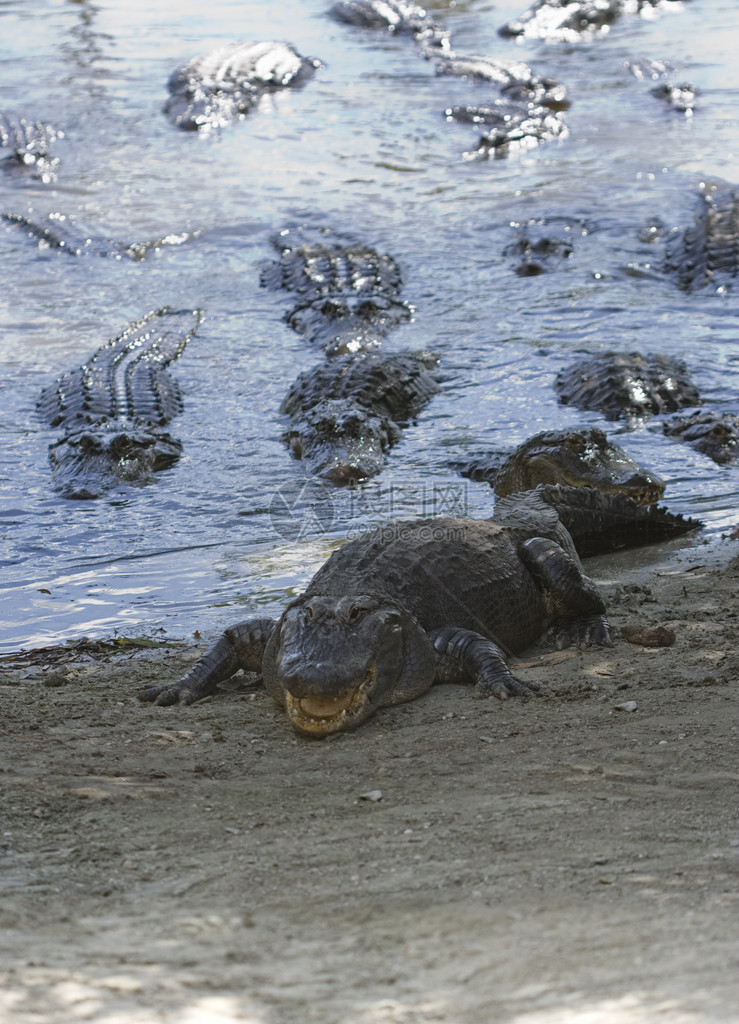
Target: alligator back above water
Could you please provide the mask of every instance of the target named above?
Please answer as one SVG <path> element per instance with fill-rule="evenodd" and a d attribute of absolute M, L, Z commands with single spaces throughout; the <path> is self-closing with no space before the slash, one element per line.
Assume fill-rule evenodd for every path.
<path fill-rule="evenodd" d="M 59 163 L 58 158 L 52 155 L 53 145 L 64 133 L 43 122 L 12 118 L 0 111 L 0 166 L 7 170 L 12 169 L 24 170 L 45 183 L 52 181 Z"/>
<path fill-rule="evenodd" d="M 359 28 L 384 30 L 399 35 L 411 35 L 424 50 L 446 49 L 449 45 L 447 32 L 436 23 L 424 8 L 417 4 L 403 0 L 340 0 L 331 6 L 329 13 L 333 19 Z"/>
<path fill-rule="evenodd" d="M 721 182 L 702 183 L 699 189 L 700 196 L 693 225 L 681 231 L 675 231 L 667 241 L 665 269 L 676 275 L 679 287 L 685 291 L 709 285 L 720 293 L 730 288 L 739 271 L 739 191 L 736 186 Z"/>
<path fill-rule="evenodd" d="M 665 489 L 665 482 L 658 476 L 637 463 L 618 445 L 609 440 L 604 432 L 596 427 L 575 429 L 543 431 L 526 440 L 505 458 L 486 456 L 474 459 L 460 468 L 461 474 L 474 480 L 483 480 L 489 483 L 500 497 L 536 488 L 539 484 L 555 484 L 596 489 L 603 494 L 620 494 L 640 504 L 651 504 L 659 500 Z"/>
<path fill-rule="evenodd" d="M 340 547 L 317 572 L 302 595 L 290 603 L 279 620 L 253 619 L 228 628 L 186 675 L 177 682 L 150 687 L 138 696 L 163 706 L 200 700 L 241 669 L 261 673 L 267 690 L 298 732 L 315 738 L 355 728 L 381 708 L 415 699 L 439 682 L 472 682 L 477 696 L 527 694 L 538 688 L 513 677 L 505 661 L 508 655 L 521 653 L 552 626 L 559 644 L 611 643 L 602 597 L 583 571 L 569 528 L 587 539 L 590 530 L 608 534 L 630 516 L 637 529 L 658 517 L 653 509 L 591 490 L 544 486 L 500 501 L 491 520 L 437 518 L 396 522 L 382 526 Z"/>
<path fill-rule="evenodd" d="M 345 354 L 380 346 L 382 338 L 400 323 L 411 318 L 411 308 L 398 297 L 402 287 L 402 277 L 397 263 L 390 255 L 378 253 L 368 246 L 346 241 L 327 231 L 319 231 L 316 238 L 306 236 L 306 229 L 286 229 L 272 241 L 280 253 L 280 258 L 265 265 L 261 273 L 261 285 L 274 290 L 283 289 L 296 295 L 299 301 L 286 315 L 285 319 L 296 332 L 321 345 L 328 355 Z"/>
<path fill-rule="evenodd" d="M 284 437 L 294 458 L 303 459 L 312 473 L 339 485 L 353 483 L 377 474 L 382 469 L 385 454 L 400 438 L 400 428 L 419 413 L 439 388 L 438 379 L 433 370 L 439 360 L 435 354 L 424 351 L 408 351 L 385 355 L 375 352 L 363 352 L 321 364 L 298 377 L 281 405 L 281 411 L 292 418 Z"/>
<path fill-rule="evenodd" d="M 180 355 L 202 320 L 201 311 L 175 310 L 164 307 L 149 313 L 98 350 L 83 366 L 65 373 L 42 391 L 37 406 L 40 415 L 51 427 L 63 427 L 66 435 L 50 447 L 54 487 L 66 498 L 95 498 L 117 484 L 145 483 L 152 473 L 171 464 L 180 456 L 181 444 L 160 429 L 183 410 L 180 386 L 167 372 L 168 365 Z"/>
<path fill-rule="evenodd" d="M 155 240 L 138 243 L 124 243 L 102 238 L 86 230 L 65 214 L 50 213 L 43 224 L 21 215 L 7 212 L 0 214 L 0 219 L 20 229 L 30 238 L 35 239 L 39 247 L 68 254 L 75 257 L 94 256 L 118 259 L 126 258 L 139 261 L 161 248 L 180 245 L 197 236 L 198 232 L 171 233 Z"/>
<path fill-rule="evenodd" d="M 168 82 L 170 96 L 163 109 L 176 128 L 192 131 L 220 128 L 243 119 L 256 105 L 265 93 L 304 84 L 322 64 L 316 58 L 304 58 L 290 45 L 279 42 L 251 42 L 228 44 L 203 56 L 194 58 L 174 72 Z"/>
<path fill-rule="evenodd" d="M 521 15 L 501 27 L 498 32 L 505 37 L 521 39 L 540 39 L 549 42 L 578 42 L 584 37 L 607 31 L 623 14 L 638 14 L 651 15 L 656 10 L 665 6 L 662 0 L 536 0 L 533 4 Z"/>
<path fill-rule="evenodd" d="M 700 404 L 700 396 L 683 361 L 659 354 L 603 352 L 580 360 L 558 374 L 555 383 L 560 402 L 584 409 L 598 410 L 609 420 L 633 420 Z"/>
<path fill-rule="evenodd" d="M 675 416 L 663 423 L 663 434 L 685 443 L 720 464 L 732 462 L 739 458 L 739 415 L 730 413 L 720 414 L 712 412 L 697 412 L 690 416 Z"/>

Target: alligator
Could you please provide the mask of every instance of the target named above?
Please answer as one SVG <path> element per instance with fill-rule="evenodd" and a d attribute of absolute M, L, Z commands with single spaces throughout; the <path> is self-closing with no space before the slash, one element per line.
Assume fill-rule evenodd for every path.
<path fill-rule="evenodd" d="M 477 696 L 507 697 L 537 693 L 538 687 L 513 676 L 505 657 L 523 652 L 551 628 L 557 645 L 612 644 L 604 604 L 594 584 L 585 575 L 572 536 L 557 512 L 565 506 L 571 530 L 609 530 L 611 502 L 617 502 L 616 523 L 621 521 L 625 500 L 578 489 L 543 486 L 502 500 L 489 520 L 443 518 L 402 521 L 379 527 L 337 549 L 314 577 L 303 594 L 289 604 L 279 619 L 255 618 L 228 628 L 181 680 L 143 689 L 138 698 L 164 706 L 201 700 L 241 669 L 261 674 L 267 693 L 285 710 L 291 724 L 302 736 L 319 737 L 354 729 L 381 708 L 413 700 L 428 691 L 434 683 L 471 682 Z M 630 503 L 634 519 L 649 520 L 652 511 Z"/>
<path fill-rule="evenodd" d="M 220 128 L 240 121 L 254 108 L 265 93 L 304 84 L 322 64 L 318 59 L 302 57 L 291 45 L 279 42 L 231 43 L 205 55 L 193 59 L 175 71 L 169 79 L 168 88 L 171 94 L 163 109 L 174 125 L 183 130 L 194 131 Z"/>
<path fill-rule="evenodd" d="M 22 215 L 7 212 L 0 214 L 0 219 L 21 229 L 27 236 L 36 240 L 40 248 L 66 253 L 75 257 L 91 256 L 108 257 L 116 259 L 129 258 L 135 261 L 143 260 L 151 253 L 164 247 L 180 245 L 197 236 L 198 232 L 173 233 L 151 241 L 129 244 L 101 238 L 87 231 L 66 215 L 59 213 L 49 214 L 45 223 L 38 223 Z"/>
<path fill-rule="evenodd" d="M 147 314 L 101 348 L 81 367 L 63 374 L 42 391 L 37 406 L 40 415 L 51 427 L 64 427 L 65 437 L 50 446 L 53 486 L 65 498 L 95 498 L 118 484 L 146 483 L 153 473 L 172 464 L 180 456 L 182 444 L 160 429 L 183 410 L 180 386 L 165 370 L 181 353 L 203 319 L 201 311 L 179 310 L 164 307 Z"/>
<path fill-rule="evenodd" d="M 284 230 L 273 242 L 281 258 L 264 266 L 261 273 L 261 285 L 274 290 L 284 289 L 298 295 L 298 303 L 284 318 L 296 332 L 323 346 L 327 355 L 339 355 L 379 347 L 381 338 L 400 323 L 411 318 L 411 309 L 399 296 L 402 280 L 398 265 L 392 257 L 360 244 L 348 243 L 327 231 L 319 231 L 318 240 L 307 240 L 307 228 Z"/>
<path fill-rule="evenodd" d="M 513 221 L 510 226 L 518 231 L 518 238 L 504 249 L 504 254 L 516 258 L 515 273 L 522 277 L 538 276 L 548 271 L 552 265 L 558 266 L 561 262 L 573 257 L 575 237 L 585 237 L 590 231 L 584 220 L 562 216 L 533 219 L 521 223 Z"/>
<path fill-rule="evenodd" d="M 396 35 L 411 35 L 426 54 L 449 48 L 449 34 L 433 20 L 424 8 L 414 3 L 403 0 L 341 0 L 330 7 L 329 14 L 334 20 L 360 28 L 385 30 Z"/>
<path fill-rule="evenodd" d="M 548 42 L 578 42 L 585 37 L 608 32 L 613 24 L 624 14 L 635 14 L 652 15 L 655 10 L 666 6 L 662 0 L 537 0 L 521 15 L 504 25 L 498 30 L 500 35 L 507 38 L 544 40 Z"/>
<path fill-rule="evenodd" d="M 424 351 L 407 351 L 384 356 L 376 352 L 363 352 L 322 364 L 298 377 L 281 405 L 281 412 L 291 417 L 290 425 L 283 437 L 294 457 L 306 461 L 313 473 L 338 485 L 353 483 L 376 474 L 383 468 L 384 454 L 400 439 L 400 427 L 417 415 L 439 388 L 438 378 L 432 371 L 439 359 L 435 354 Z"/>
<path fill-rule="evenodd" d="M 683 83 L 675 85 L 668 81 L 651 89 L 650 94 L 662 100 L 672 109 L 689 117 L 693 116 L 696 104 L 696 99 L 701 91 L 689 83 Z"/>
<path fill-rule="evenodd" d="M 665 270 L 676 275 L 678 286 L 687 291 L 710 284 L 718 294 L 727 292 L 739 270 L 739 191 L 736 186 L 716 181 L 699 185 L 700 198 L 693 225 L 681 231 L 676 229 L 666 241 Z"/>
<path fill-rule="evenodd" d="M 662 423 L 664 434 L 686 443 L 719 464 L 735 461 L 739 458 L 739 415 L 727 413 L 721 415 L 711 412 L 697 412 L 690 416 L 684 417 L 676 416 Z"/>
<path fill-rule="evenodd" d="M 699 392 L 691 380 L 686 365 L 680 360 L 660 354 L 618 353 L 608 351 L 582 359 L 557 375 L 555 385 L 561 403 L 573 405 L 581 409 L 599 410 L 608 420 L 635 420 L 700 404 Z"/>
<path fill-rule="evenodd" d="M 558 484 L 595 489 L 604 494 L 620 494 L 640 504 L 648 505 L 657 502 L 664 493 L 665 481 L 636 462 L 618 445 L 609 440 L 604 432 L 597 428 L 572 429 L 543 431 L 526 440 L 505 458 L 488 455 L 476 458 L 462 465 L 459 470 L 462 475 L 477 481 L 487 481 L 499 497 L 534 489 L 540 484 Z"/>
<path fill-rule="evenodd" d="M 526 105 L 499 99 L 487 107 L 469 106 L 448 108 L 445 112 L 446 120 L 492 126 L 479 139 L 475 149 L 464 154 L 465 159 L 503 158 L 515 153 L 534 148 L 542 142 L 550 141 L 558 137 L 565 137 L 568 133 L 567 125 L 561 115 L 543 106 Z"/>
<path fill-rule="evenodd" d="M 533 148 L 541 142 L 568 135 L 568 128 L 560 112 L 569 106 L 565 88 L 552 80 L 536 76 L 524 62 L 450 53 L 441 55 L 436 64 L 436 73 L 494 85 L 501 95 L 484 105 L 467 105 L 447 108 L 445 114 L 446 120 L 491 127 L 480 137 L 476 148 L 463 154 L 465 159 L 499 158 Z"/>
<path fill-rule="evenodd" d="M 0 112 L 0 155 L 7 150 L 7 155 L 0 160 L 0 165 L 7 170 L 23 170 L 44 183 L 48 183 L 54 180 L 60 160 L 50 153 L 56 140 L 64 137 L 64 133 L 45 123 L 13 118 Z"/>

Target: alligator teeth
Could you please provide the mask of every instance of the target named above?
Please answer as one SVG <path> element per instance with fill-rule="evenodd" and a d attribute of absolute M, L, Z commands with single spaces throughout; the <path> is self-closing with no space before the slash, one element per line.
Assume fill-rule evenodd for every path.
<path fill-rule="evenodd" d="M 366 706 L 368 693 L 373 687 L 376 680 L 376 670 L 371 666 L 359 686 L 349 688 L 336 697 L 312 696 L 298 698 L 286 691 L 285 696 L 285 706 L 291 722 L 298 731 L 315 736 L 321 736 L 351 728 L 363 719 L 362 712 Z"/>

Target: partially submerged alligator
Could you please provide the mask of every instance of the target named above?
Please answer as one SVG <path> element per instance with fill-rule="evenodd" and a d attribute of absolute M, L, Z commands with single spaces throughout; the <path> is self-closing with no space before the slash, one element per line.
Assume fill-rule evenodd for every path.
<path fill-rule="evenodd" d="M 574 543 L 556 510 L 562 507 L 574 532 L 609 531 L 611 502 L 617 500 L 616 526 L 623 516 L 624 499 L 612 499 L 579 489 L 542 487 L 500 501 L 491 520 L 441 518 L 399 522 L 378 529 L 340 547 L 315 575 L 303 595 L 290 603 L 279 620 L 251 619 L 229 628 L 180 681 L 144 689 L 138 697 L 162 705 L 189 704 L 206 696 L 241 669 L 261 673 L 265 687 L 298 732 L 315 738 L 355 728 L 380 708 L 413 700 L 439 682 L 471 682 L 478 696 L 506 697 L 531 693 L 539 688 L 511 675 L 505 656 L 522 652 L 553 626 L 558 645 L 611 644 L 604 603 L 593 583 L 585 576 Z M 648 520 L 652 511 L 630 503 L 633 518 Z"/>
<path fill-rule="evenodd" d="M 517 240 L 505 248 L 504 255 L 516 258 L 515 273 L 523 277 L 539 276 L 573 255 L 575 249 L 574 240 L 588 235 L 589 229 L 584 219 L 560 216 L 531 219 L 523 222 L 512 222 L 510 226 L 517 231 Z"/>
<path fill-rule="evenodd" d="M 0 166 L 6 169 L 16 169 L 25 171 L 45 183 L 53 181 L 60 160 L 52 154 L 53 145 L 64 133 L 47 124 L 37 121 L 13 118 L 0 112 Z"/>
<path fill-rule="evenodd" d="M 662 0 L 537 0 L 521 15 L 501 27 L 498 33 L 505 37 L 520 39 L 540 39 L 549 42 L 577 42 L 588 36 L 608 32 L 611 26 L 624 14 L 652 14 L 655 10 L 666 6 Z"/>
<path fill-rule="evenodd" d="M 397 35 L 411 35 L 426 53 L 449 48 L 448 33 L 433 20 L 426 10 L 417 4 L 403 0 L 341 0 L 330 7 L 329 15 L 336 20 L 356 27 L 363 28 L 384 30 Z"/>
<path fill-rule="evenodd" d="M 623 419 L 631 420 L 700 405 L 700 396 L 683 361 L 659 354 L 621 353 L 605 352 L 584 358 L 558 374 L 555 383 L 560 402 L 584 409 L 598 410 L 609 420 Z"/>
<path fill-rule="evenodd" d="M 541 484 L 557 484 L 595 489 L 602 494 L 619 494 L 639 504 L 654 504 L 665 491 L 665 481 L 636 462 L 618 445 L 609 440 L 604 432 L 596 427 L 565 430 L 551 430 L 538 433 L 524 442 L 505 458 L 489 456 L 474 459 L 460 467 L 461 474 L 474 480 L 488 482 L 499 497 L 534 489 Z"/>
<path fill-rule="evenodd" d="M 721 182 L 704 182 L 699 187 L 700 198 L 693 225 L 682 231 L 676 231 L 668 238 L 664 268 L 677 276 L 678 286 L 685 291 L 710 285 L 718 292 L 727 292 L 739 271 L 739 191 L 736 186 Z"/>
<path fill-rule="evenodd" d="M 339 485 L 356 482 L 376 474 L 382 469 L 385 452 L 399 441 L 401 426 L 417 415 L 440 387 L 432 371 L 439 359 L 435 354 L 423 351 L 408 351 L 386 355 L 364 352 L 329 362 L 301 375 L 292 386 L 281 406 L 281 411 L 291 417 L 290 426 L 283 436 L 295 458 L 305 460 L 312 473 Z"/>
<path fill-rule="evenodd" d="M 192 131 L 220 128 L 243 119 L 255 106 L 265 93 L 304 84 L 322 64 L 318 59 L 302 57 L 291 45 L 278 42 L 253 42 L 229 44 L 203 56 L 193 59 L 175 71 L 169 79 L 168 88 L 171 94 L 163 110 L 177 128 Z"/>
<path fill-rule="evenodd" d="M 478 159 L 507 156 L 518 151 L 531 149 L 541 142 L 568 135 L 568 129 L 561 112 L 569 106 L 564 86 L 535 74 L 528 65 L 520 61 L 446 53 L 441 55 L 436 65 L 437 75 L 457 77 L 494 86 L 501 95 L 484 105 L 470 105 L 450 107 L 444 112 L 447 120 L 489 126 L 489 130 L 479 138 L 477 148 L 463 155 L 468 159 Z"/>
<path fill-rule="evenodd" d="M 98 237 L 83 228 L 66 215 L 59 213 L 49 214 L 45 223 L 38 223 L 22 215 L 11 213 L 1 213 L 0 219 L 19 228 L 29 237 L 36 240 L 40 248 L 66 253 L 75 257 L 90 256 L 108 257 L 116 259 L 128 258 L 139 262 L 151 253 L 165 247 L 180 245 L 197 236 L 197 232 L 173 233 L 151 241 L 136 243 L 124 243 Z"/>
<path fill-rule="evenodd" d="M 421 6 L 401 0 L 344 0 L 332 6 L 329 13 L 337 20 L 362 28 L 384 29 L 393 33 L 412 36 L 418 42 L 422 57 L 437 59 L 436 69 L 437 75 L 447 75 L 482 81 L 495 86 L 500 95 L 487 101 L 485 106 L 450 106 L 445 111 L 446 120 L 490 126 L 490 130 L 479 139 L 476 149 L 462 155 L 467 159 L 501 157 L 537 146 L 541 142 L 567 135 L 567 127 L 559 112 L 568 106 L 564 87 L 535 75 L 527 65 L 520 61 L 461 55 L 452 52 L 448 33 L 435 22 Z"/>
<path fill-rule="evenodd" d="M 202 320 L 202 312 L 164 308 L 149 313 L 98 350 L 86 364 L 64 374 L 42 391 L 37 406 L 40 415 L 51 427 L 64 427 L 65 436 L 50 447 L 53 484 L 62 496 L 70 498 L 94 498 L 118 484 L 145 483 L 153 473 L 172 464 L 181 454 L 181 443 L 160 429 L 183 410 L 179 385 L 166 371 L 166 367 L 179 356 Z"/>
<path fill-rule="evenodd" d="M 676 416 L 663 423 L 664 434 L 686 443 L 719 464 L 731 462 L 739 458 L 739 415 L 728 413 L 721 415 L 711 412 L 697 412 L 690 416 L 684 417 Z"/>
<path fill-rule="evenodd" d="M 272 241 L 280 253 L 280 260 L 264 265 L 261 274 L 261 284 L 274 290 L 284 289 L 297 295 L 298 303 L 285 317 L 295 331 L 320 344 L 328 355 L 346 354 L 380 346 L 381 338 L 401 322 L 411 318 L 411 308 L 398 297 L 403 284 L 400 269 L 392 256 L 378 253 L 370 247 L 341 239 L 329 232 L 319 232 L 317 240 L 307 240 L 305 230 L 288 228 Z"/>

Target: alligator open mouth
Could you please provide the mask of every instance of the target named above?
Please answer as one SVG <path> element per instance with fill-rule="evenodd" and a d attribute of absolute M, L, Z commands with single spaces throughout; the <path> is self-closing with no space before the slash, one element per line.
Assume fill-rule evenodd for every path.
<path fill-rule="evenodd" d="M 376 670 L 374 664 L 368 670 L 362 682 L 356 686 L 350 687 L 337 696 L 310 695 L 298 698 L 289 692 L 285 692 L 285 704 L 288 716 L 294 728 L 302 733 L 314 736 L 324 736 L 335 732 L 352 729 L 362 721 L 369 694 L 374 686 L 376 678 Z"/>

